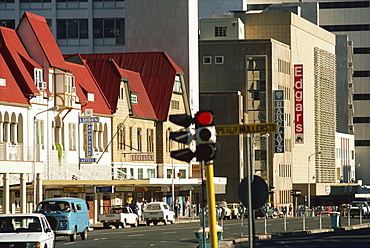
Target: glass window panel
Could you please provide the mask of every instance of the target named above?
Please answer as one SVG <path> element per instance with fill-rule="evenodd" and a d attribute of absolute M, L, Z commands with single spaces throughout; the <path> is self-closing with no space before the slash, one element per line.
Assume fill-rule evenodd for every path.
<path fill-rule="evenodd" d="M 104 19 L 104 37 L 107 38 L 114 38 L 115 36 L 115 30 L 114 19 Z"/>
<path fill-rule="evenodd" d="M 93 21 L 94 37 L 95 38 L 103 38 L 103 19 L 94 19 Z"/>
<path fill-rule="evenodd" d="M 68 32 L 68 38 L 78 38 L 78 20 L 67 20 Z"/>
<path fill-rule="evenodd" d="M 88 38 L 88 20 L 86 19 L 81 19 L 80 21 L 79 19 L 80 33 L 80 38 Z"/>
<path fill-rule="evenodd" d="M 66 24 L 66 20 L 62 19 L 58 20 L 57 21 L 57 39 L 66 39 L 67 37 L 67 31 Z"/>

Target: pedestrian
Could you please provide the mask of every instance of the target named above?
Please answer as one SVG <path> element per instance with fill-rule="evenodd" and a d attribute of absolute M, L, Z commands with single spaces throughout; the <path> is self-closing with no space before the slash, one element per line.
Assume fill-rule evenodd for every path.
<path fill-rule="evenodd" d="M 191 204 L 188 196 L 185 204 L 185 217 L 188 218 L 190 217 L 190 214 Z"/>
<path fill-rule="evenodd" d="M 134 214 L 139 215 L 138 210 L 139 210 L 138 206 L 135 201 L 132 201 L 131 205 L 130 206 L 132 210 L 134 213 Z"/>
<path fill-rule="evenodd" d="M 179 201 L 178 197 L 175 198 L 174 207 L 175 217 L 177 218 L 179 217 L 180 207 Z"/>
<path fill-rule="evenodd" d="M 291 203 L 289 206 L 289 215 L 293 216 L 292 215 L 292 208 L 293 210 L 292 205 Z"/>
<path fill-rule="evenodd" d="M 146 200 L 144 200 L 141 205 L 141 220 L 144 221 L 144 213 L 143 215 L 146 206 L 147 204 Z"/>

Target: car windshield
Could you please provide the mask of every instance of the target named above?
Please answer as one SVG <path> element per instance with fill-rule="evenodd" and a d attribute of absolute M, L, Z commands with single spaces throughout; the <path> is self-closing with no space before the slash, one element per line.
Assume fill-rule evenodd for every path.
<path fill-rule="evenodd" d="M 8 217 L 0 217 L 0 233 L 9 233 L 30 232 L 41 232 L 42 230 L 40 222 L 38 218 L 36 217 L 25 216 L 19 217 L 10 217 L 6 216 Z"/>
<path fill-rule="evenodd" d="M 147 205 L 146 210 L 161 210 L 161 208 L 159 204 L 149 204 L 151 205 Z"/>
<path fill-rule="evenodd" d="M 39 203 L 37 207 L 35 212 L 40 213 L 50 213 L 65 212 L 69 212 L 71 209 L 71 207 L 68 202 L 62 201 L 49 201 L 47 202 L 43 202 Z"/>

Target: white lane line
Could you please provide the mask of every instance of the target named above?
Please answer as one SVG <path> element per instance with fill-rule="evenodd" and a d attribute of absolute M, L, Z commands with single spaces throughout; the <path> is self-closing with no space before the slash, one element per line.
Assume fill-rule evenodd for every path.
<path fill-rule="evenodd" d="M 170 234 L 175 233 L 177 232 L 164 232 L 161 234 Z"/>
<path fill-rule="evenodd" d="M 142 234 L 135 234 L 131 235 L 128 235 L 128 237 L 142 236 L 144 235 Z"/>

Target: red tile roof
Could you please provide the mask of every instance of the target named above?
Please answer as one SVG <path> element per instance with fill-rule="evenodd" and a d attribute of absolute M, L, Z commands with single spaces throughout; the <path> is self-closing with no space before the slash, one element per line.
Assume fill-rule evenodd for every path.
<path fill-rule="evenodd" d="M 119 68 L 115 61 L 111 59 L 89 59 L 85 61 L 89 66 L 97 81 L 109 102 L 113 112 L 115 112 L 117 108 L 117 104 L 120 90 L 121 79 L 123 78 L 128 80 L 129 89 L 131 92 L 138 93 L 139 100 L 137 104 L 132 104 L 133 116 L 139 117 L 141 118 L 156 119 L 156 116 L 147 94 L 139 73 Z"/>
<path fill-rule="evenodd" d="M 24 95 L 29 96 L 35 94 L 40 94 L 40 93 L 35 84 L 33 76 L 34 72 L 34 68 L 43 68 L 38 64 L 31 58 L 14 30 L 4 27 L 0 27 L 0 50 L 12 73 L 15 79 L 22 91 Z"/>
<path fill-rule="evenodd" d="M 67 69 L 73 73 L 75 77 L 76 93 L 81 101 L 87 101 L 87 104 L 81 104 L 82 112 L 86 109 L 93 109 L 94 114 L 110 115 L 112 114 L 110 110 L 109 104 L 100 88 L 91 72 L 87 66 L 68 62 L 66 62 Z M 87 93 L 94 93 L 94 101 L 88 101 Z"/>
<path fill-rule="evenodd" d="M 23 16 L 19 25 L 17 29 L 18 33 L 22 25 L 26 25 L 25 21 L 27 21 L 29 25 L 34 33 L 38 42 L 46 57 L 51 67 L 62 68 L 66 68 L 65 61 L 61 53 L 57 43 L 52 34 L 50 30 L 44 17 L 33 14 L 28 12 L 24 12 Z M 25 39 L 28 37 L 22 37 Z M 32 55 L 32 52 L 29 53 Z M 37 56 L 35 53 L 35 57 Z"/>
<path fill-rule="evenodd" d="M 163 121 L 167 120 L 170 103 L 172 95 L 175 77 L 177 73 L 184 73 L 165 52 L 139 52 L 137 53 L 110 53 L 88 54 L 81 54 L 80 56 L 84 59 L 113 59 L 120 68 L 140 73 L 143 83 L 158 120 Z"/>
<path fill-rule="evenodd" d="M 2 78 L 6 80 L 6 86 L 0 86 L 0 102 L 10 103 L 23 106 L 28 106 L 30 105 L 28 101 L 23 94 L 6 63 L 2 55 L 0 53 L 0 78 Z"/>

